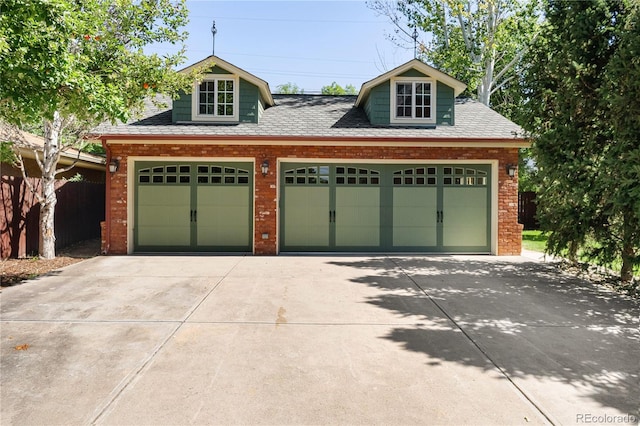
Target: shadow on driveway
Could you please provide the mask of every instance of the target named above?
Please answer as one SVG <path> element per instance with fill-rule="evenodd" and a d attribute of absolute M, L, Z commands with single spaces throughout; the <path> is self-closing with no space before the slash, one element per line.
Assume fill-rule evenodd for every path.
<path fill-rule="evenodd" d="M 639 310 L 637 302 L 580 279 L 564 274 L 552 265 L 513 259 L 437 256 L 433 257 L 396 257 L 351 261 L 347 259 L 330 262 L 335 265 L 361 269 L 363 275 L 351 281 L 381 289 L 394 289 L 406 277 L 435 304 L 455 327 L 406 329 L 396 328 L 383 337 L 400 344 L 407 350 L 426 354 L 432 358 L 487 370 L 497 368 L 535 405 L 562 410 L 569 403 L 577 412 L 560 414 L 555 409 L 555 419 L 563 423 L 577 423 L 591 415 L 626 415 L 625 421 L 636 423 L 640 417 L 640 351 Z M 367 302 L 400 315 L 420 315 L 410 309 L 416 305 L 409 302 L 414 296 L 381 293 Z M 460 331 L 485 355 L 489 362 L 447 348 L 447 343 Z M 581 412 L 579 407 L 593 406 L 592 401 L 602 408 L 600 413 Z M 395 267 L 382 272 L 390 259 Z"/>

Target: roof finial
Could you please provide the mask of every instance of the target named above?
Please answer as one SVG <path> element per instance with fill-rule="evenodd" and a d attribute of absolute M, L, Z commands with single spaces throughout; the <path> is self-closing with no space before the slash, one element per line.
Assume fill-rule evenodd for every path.
<path fill-rule="evenodd" d="M 215 23 L 215 21 L 214 19 L 211 30 L 213 39 L 212 54 L 215 55 L 215 38 L 217 31 Z"/>
<path fill-rule="evenodd" d="M 412 37 L 414 41 L 414 59 L 417 59 L 417 43 L 418 33 L 416 28 L 414 25 L 414 30 L 412 34 Z"/>

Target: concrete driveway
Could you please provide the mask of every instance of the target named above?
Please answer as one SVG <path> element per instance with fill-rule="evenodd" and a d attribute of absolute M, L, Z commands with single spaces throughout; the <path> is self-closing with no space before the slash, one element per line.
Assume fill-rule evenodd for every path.
<path fill-rule="evenodd" d="M 57 424 L 385 424 L 637 424 L 640 413 L 640 340 L 638 303 L 558 272 L 550 265 L 524 257 L 452 256 L 282 256 L 278 257 L 202 256 L 98 257 L 66 268 L 57 274 L 1 290 L 1 425 Z"/>

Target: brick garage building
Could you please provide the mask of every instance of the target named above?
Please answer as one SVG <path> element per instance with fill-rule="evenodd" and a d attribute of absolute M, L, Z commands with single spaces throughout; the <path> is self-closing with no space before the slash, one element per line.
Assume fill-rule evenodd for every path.
<path fill-rule="evenodd" d="M 518 148 L 528 145 L 518 126 L 476 101 L 456 98 L 466 85 L 415 59 L 364 84 L 358 96 L 272 95 L 266 82 L 212 55 L 194 66 L 209 67 L 203 81 L 194 83 L 192 94 L 184 94 L 165 110 L 149 105 L 142 118 L 126 124 L 100 127 L 97 131 L 116 170 L 107 177 L 107 210 L 102 250 L 114 254 L 141 252 L 248 252 L 267 256 L 285 252 L 423 252 L 520 254 L 522 225 L 518 224 L 517 176 Z"/>

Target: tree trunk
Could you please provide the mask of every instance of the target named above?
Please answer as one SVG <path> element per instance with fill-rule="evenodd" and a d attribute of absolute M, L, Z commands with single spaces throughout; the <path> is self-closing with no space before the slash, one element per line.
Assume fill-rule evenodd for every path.
<path fill-rule="evenodd" d="M 56 169 L 60 154 L 59 140 L 62 127 L 62 119 L 58 111 L 55 111 L 52 121 L 44 120 L 44 141 L 42 165 L 42 197 L 39 223 L 40 227 L 39 252 L 40 257 L 46 259 L 52 259 L 56 257 L 55 248 L 55 240 L 54 217 L 57 200 L 55 189 L 55 179 Z"/>

